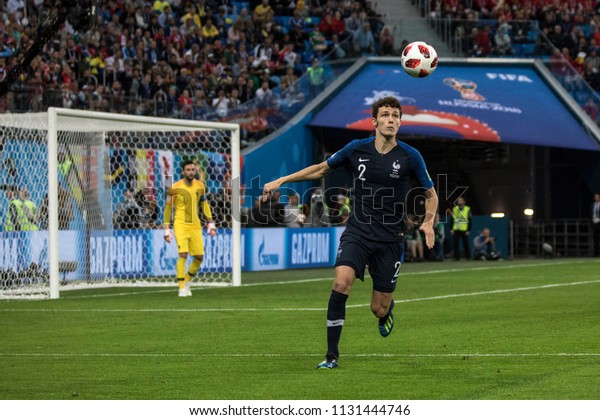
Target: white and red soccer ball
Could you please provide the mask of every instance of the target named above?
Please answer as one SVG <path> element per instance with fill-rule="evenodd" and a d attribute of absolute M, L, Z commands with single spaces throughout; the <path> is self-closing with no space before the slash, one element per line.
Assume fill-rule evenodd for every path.
<path fill-rule="evenodd" d="M 438 63 L 438 58 L 437 53 L 433 47 L 421 41 L 416 41 L 407 45 L 404 49 L 401 56 L 401 63 L 404 70 L 411 76 L 417 78 L 421 78 L 426 77 L 433 73 L 437 67 Z"/>

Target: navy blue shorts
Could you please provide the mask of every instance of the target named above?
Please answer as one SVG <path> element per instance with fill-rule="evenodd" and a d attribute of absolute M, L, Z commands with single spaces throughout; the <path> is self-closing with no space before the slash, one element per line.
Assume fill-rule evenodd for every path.
<path fill-rule="evenodd" d="M 404 253 L 403 240 L 396 242 L 377 242 L 347 234 L 344 232 L 341 237 L 336 259 L 335 266 L 348 266 L 354 269 L 356 277 L 364 281 L 364 275 L 366 266 L 368 265 L 370 274 L 373 280 L 373 289 L 380 292 L 387 293 L 391 293 L 395 290 L 400 269 L 403 259 Z"/>

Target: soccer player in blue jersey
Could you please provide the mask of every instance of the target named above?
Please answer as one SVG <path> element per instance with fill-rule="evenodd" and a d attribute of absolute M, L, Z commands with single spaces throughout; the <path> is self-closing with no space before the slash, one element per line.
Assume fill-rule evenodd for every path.
<path fill-rule="evenodd" d="M 372 104 L 372 115 L 376 136 L 352 141 L 325 161 L 308 167 L 293 174 L 282 177 L 264 186 L 263 200 L 285 183 L 319 179 L 334 169 L 346 165 L 351 167 L 355 181 L 353 208 L 345 230 L 340 240 L 335 265 L 334 280 L 327 311 L 327 338 L 328 348 L 325 360 L 316 367 L 320 369 L 338 368 L 339 351 L 338 346 L 345 318 L 346 302 L 356 278 L 363 279 L 367 264 L 373 281 L 373 288 L 371 300 L 371 310 L 378 319 L 378 328 L 381 335 L 386 338 L 392 331 L 394 324 L 393 305 L 393 294 L 403 259 L 406 198 L 413 187 L 421 188 L 426 199 L 425 206 L 426 214 L 420 230 L 424 232 L 427 247 L 432 248 L 434 244 L 433 224 L 438 205 L 438 198 L 421 154 L 414 148 L 396 139 L 396 135 L 401 125 L 402 107 L 395 97 L 384 97 Z"/>

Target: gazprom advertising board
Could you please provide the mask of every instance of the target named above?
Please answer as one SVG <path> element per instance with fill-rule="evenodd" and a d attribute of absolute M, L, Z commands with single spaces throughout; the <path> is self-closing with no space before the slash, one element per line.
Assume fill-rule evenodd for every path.
<path fill-rule="evenodd" d="M 0 235 L 0 270 L 5 271 L 13 270 L 19 272 L 25 270 L 30 267 L 32 263 L 43 268 L 48 266 L 48 231 L 29 231 L 27 232 L 2 232 Z M 77 252 L 75 244 L 77 243 L 77 232 L 73 231 L 61 231 L 59 238 L 61 245 L 59 248 L 59 261 L 72 261 L 77 259 Z"/>
<path fill-rule="evenodd" d="M 174 276 L 178 254 L 176 242 L 167 243 L 163 240 L 163 230 L 116 230 L 112 231 L 91 231 L 88 243 L 84 231 L 59 231 L 59 262 L 71 262 L 72 269 L 61 273 L 61 279 L 67 280 L 85 277 L 88 269 L 91 279 Z M 296 268 L 325 267 L 333 266 L 337 248 L 343 228 L 308 228 L 300 229 L 278 228 L 242 229 L 241 241 L 242 271 L 260 271 Z M 0 233 L 0 270 L 11 270 L 22 272 L 34 266 L 48 269 L 48 231 L 33 231 L 35 232 Z M 205 255 L 199 272 L 228 272 L 232 271 L 231 250 L 231 229 L 220 229 L 214 237 L 204 236 Z M 85 267 L 87 251 L 89 267 Z"/>
<path fill-rule="evenodd" d="M 243 229 L 244 243 L 244 253 L 245 263 L 242 268 L 246 271 L 262 271 L 295 268 L 326 267 L 333 266 L 338 243 L 343 228 L 264 228 L 260 229 Z"/>
<path fill-rule="evenodd" d="M 310 126 L 340 128 L 363 131 L 373 131 L 371 104 L 383 96 L 393 96 L 400 100 L 403 110 L 402 125 L 398 136 L 410 135 L 492 142 L 500 142 L 559 147 L 599 151 L 600 147 L 597 141 L 587 133 L 582 124 L 538 71 L 533 64 L 514 65 L 486 64 L 469 65 L 441 62 L 437 70 L 425 79 L 414 79 L 405 74 L 399 63 L 367 63 L 310 122 Z"/>

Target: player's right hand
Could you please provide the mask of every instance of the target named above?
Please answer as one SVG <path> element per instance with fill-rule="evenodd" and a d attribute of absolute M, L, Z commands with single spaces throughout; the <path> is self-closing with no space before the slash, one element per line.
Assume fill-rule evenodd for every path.
<path fill-rule="evenodd" d="M 164 232 L 164 240 L 168 243 L 170 243 L 173 238 L 173 233 L 171 229 L 165 229 Z"/>
<path fill-rule="evenodd" d="M 276 190 L 280 187 L 282 183 L 280 179 L 275 180 L 264 185 L 263 189 L 262 202 L 266 202 L 270 196 L 272 192 Z"/>
<path fill-rule="evenodd" d="M 421 231 L 425 234 L 425 240 L 426 246 L 430 249 L 434 248 L 435 242 L 435 234 L 433 229 L 433 225 L 432 221 L 427 223 L 423 223 L 419 229 Z"/>

